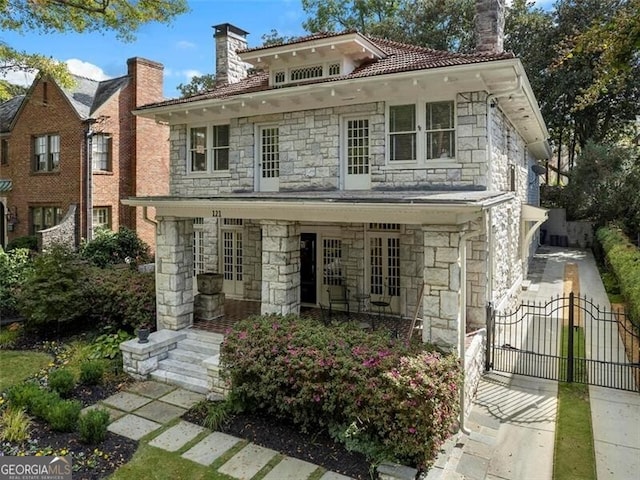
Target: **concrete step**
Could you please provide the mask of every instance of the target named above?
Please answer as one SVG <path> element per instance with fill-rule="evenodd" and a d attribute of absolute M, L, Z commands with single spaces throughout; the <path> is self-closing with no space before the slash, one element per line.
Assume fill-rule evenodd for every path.
<path fill-rule="evenodd" d="M 178 348 L 168 351 L 168 358 L 179 361 L 193 364 L 197 365 L 201 365 L 204 360 L 211 357 L 211 355 Z"/>
<path fill-rule="evenodd" d="M 151 373 L 151 378 L 161 382 L 179 386 L 187 390 L 199 393 L 205 394 L 209 393 L 208 381 L 178 373 L 167 371 L 159 368 Z"/>
<path fill-rule="evenodd" d="M 193 377 L 206 381 L 207 379 L 207 371 L 205 367 L 200 365 L 181 361 L 169 358 L 159 361 L 158 364 L 158 368 L 166 371 Z"/>
<path fill-rule="evenodd" d="M 219 345 L 215 344 L 187 338 L 177 343 L 177 349 L 189 351 L 210 355 L 215 355 L 219 353 Z"/>
<path fill-rule="evenodd" d="M 224 339 L 224 335 L 217 333 L 194 329 L 187 329 L 186 332 L 187 338 L 191 340 L 198 340 L 206 343 L 210 343 L 218 345 L 222 343 Z"/>

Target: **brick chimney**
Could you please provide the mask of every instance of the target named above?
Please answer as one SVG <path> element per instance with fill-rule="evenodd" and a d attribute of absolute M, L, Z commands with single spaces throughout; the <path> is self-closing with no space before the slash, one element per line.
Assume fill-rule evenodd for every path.
<path fill-rule="evenodd" d="M 505 0 L 476 0 L 475 32 L 476 36 L 476 52 L 499 53 L 503 51 L 504 37 L 505 11 Z"/>
<path fill-rule="evenodd" d="M 222 84 L 235 83 L 247 77 L 247 69 L 245 64 L 235 52 L 248 48 L 246 37 L 249 33 L 228 23 L 213 26 L 214 30 L 216 62 L 216 82 L 218 85 Z"/>

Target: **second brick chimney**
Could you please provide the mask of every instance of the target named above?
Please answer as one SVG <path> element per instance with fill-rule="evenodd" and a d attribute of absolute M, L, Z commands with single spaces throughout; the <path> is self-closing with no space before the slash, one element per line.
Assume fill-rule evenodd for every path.
<path fill-rule="evenodd" d="M 246 37 L 249 33 L 228 23 L 213 26 L 214 30 L 216 65 L 216 82 L 218 85 L 238 82 L 247 77 L 247 68 L 236 52 L 247 48 L 248 45 Z"/>
<path fill-rule="evenodd" d="M 476 0 L 475 32 L 476 36 L 476 52 L 488 52 L 499 53 L 503 51 L 504 39 L 505 9 L 505 0 Z"/>

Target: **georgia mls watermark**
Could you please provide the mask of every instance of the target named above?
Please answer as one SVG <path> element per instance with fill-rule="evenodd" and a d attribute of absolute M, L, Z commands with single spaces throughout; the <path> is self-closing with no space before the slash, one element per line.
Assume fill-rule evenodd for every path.
<path fill-rule="evenodd" d="M 72 480 L 72 467 L 70 457 L 48 456 L 0 456 L 0 480 Z"/>

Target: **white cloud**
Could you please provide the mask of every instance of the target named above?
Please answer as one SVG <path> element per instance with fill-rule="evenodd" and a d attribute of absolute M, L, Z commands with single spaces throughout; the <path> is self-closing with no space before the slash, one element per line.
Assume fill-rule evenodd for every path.
<path fill-rule="evenodd" d="M 177 42 L 176 47 L 180 49 L 191 49 L 196 48 L 196 44 L 185 40 L 182 40 Z"/>
<path fill-rule="evenodd" d="M 95 80 L 99 81 L 109 79 L 110 77 L 104 73 L 102 69 L 96 65 L 73 58 L 66 61 L 67 66 L 70 72 L 76 75 Z"/>
<path fill-rule="evenodd" d="M 190 81 L 193 77 L 197 76 L 201 76 L 204 74 L 198 70 L 187 69 L 189 70 L 185 70 L 181 73 Z"/>
<path fill-rule="evenodd" d="M 0 74 L 0 78 L 4 79 L 11 83 L 16 85 L 27 86 L 31 85 L 35 77 L 35 73 L 28 72 L 24 71 L 7 71 Z"/>

